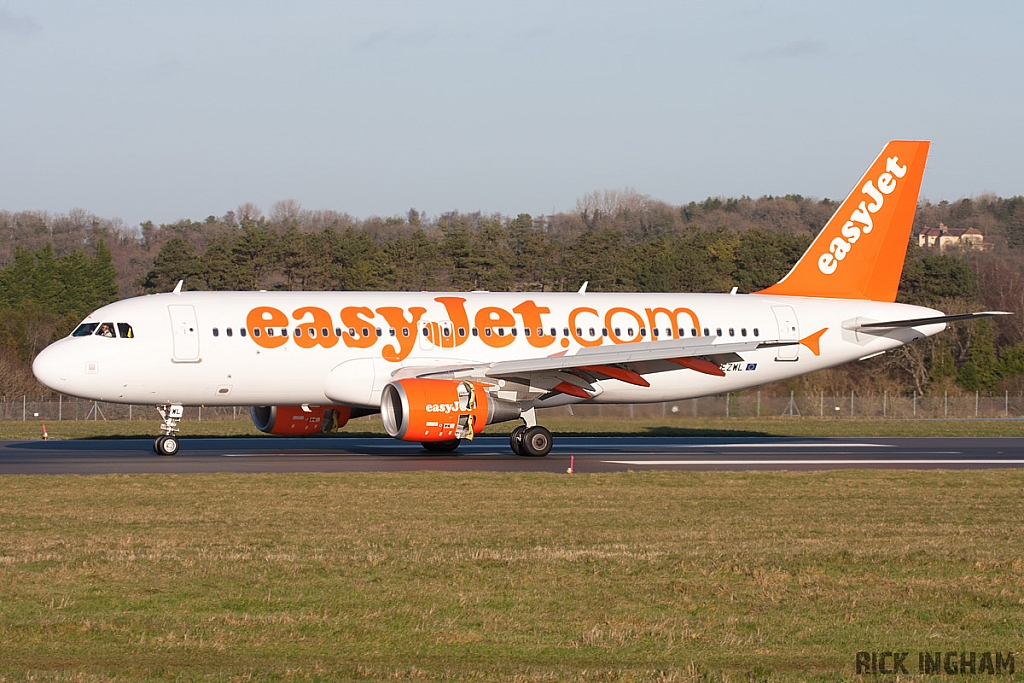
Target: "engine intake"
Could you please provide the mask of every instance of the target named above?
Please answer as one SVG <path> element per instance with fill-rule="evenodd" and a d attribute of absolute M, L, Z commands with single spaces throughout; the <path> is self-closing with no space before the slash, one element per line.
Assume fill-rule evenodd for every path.
<path fill-rule="evenodd" d="M 347 406 L 308 406 L 305 411 L 302 406 L 251 406 L 250 415 L 255 426 L 261 431 L 268 434 L 295 436 L 330 433 L 345 425 L 351 416 L 351 408 Z"/>
<path fill-rule="evenodd" d="M 381 415 L 385 429 L 390 436 L 407 441 L 432 442 L 456 439 L 471 439 L 489 424 L 517 419 L 523 411 L 517 402 L 494 399 L 488 395 L 484 384 L 469 381 L 422 379 L 401 379 L 384 386 L 381 401 Z"/>

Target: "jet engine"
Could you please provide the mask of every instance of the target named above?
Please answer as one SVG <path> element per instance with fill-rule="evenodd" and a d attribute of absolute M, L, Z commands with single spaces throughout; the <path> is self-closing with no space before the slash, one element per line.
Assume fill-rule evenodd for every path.
<path fill-rule="evenodd" d="M 382 420 L 388 435 L 398 439 L 428 443 L 472 438 L 487 425 L 519 418 L 522 411 L 518 403 L 493 398 L 487 394 L 486 385 L 477 382 L 453 380 L 419 379 L 400 379 L 387 385 L 382 390 L 381 409 Z"/>
<path fill-rule="evenodd" d="M 345 425 L 351 416 L 351 408 L 347 406 L 254 406 L 250 408 L 251 419 L 259 431 L 271 434 L 287 436 L 297 436 L 330 433 Z"/>

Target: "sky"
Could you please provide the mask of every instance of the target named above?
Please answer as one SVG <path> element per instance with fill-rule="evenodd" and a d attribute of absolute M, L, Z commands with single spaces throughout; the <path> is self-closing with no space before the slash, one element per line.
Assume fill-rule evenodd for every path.
<path fill-rule="evenodd" d="M 576 200 L 594 191 L 629 188 L 672 204 L 721 197 L 797 194 L 842 199 L 890 138 L 930 139 L 933 144 L 921 196 L 934 202 L 991 192 L 1004 197 L 1024 194 L 1024 39 L 1024 2 L 855 2 L 521 1 L 502 3 L 444 0 L 292 1 L 230 0 L 0 0 L 0 210 L 65 213 L 76 207 L 132 225 L 220 216 L 248 201 L 269 212 L 275 200 L 296 199 L 304 209 L 331 209 L 361 218 L 451 211 L 538 215 L 573 210 Z"/>

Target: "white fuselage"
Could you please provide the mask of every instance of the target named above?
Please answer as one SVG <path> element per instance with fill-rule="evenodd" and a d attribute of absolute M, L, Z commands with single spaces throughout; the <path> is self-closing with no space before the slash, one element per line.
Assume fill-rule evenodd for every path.
<path fill-rule="evenodd" d="M 68 337 L 45 349 L 34 362 L 35 375 L 48 386 L 65 394 L 104 401 L 141 404 L 252 405 L 344 404 L 377 409 L 382 388 L 405 370 L 571 354 L 586 346 L 648 342 L 695 335 L 716 337 L 724 343 L 757 340 L 812 340 L 801 344 L 750 351 L 723 365 L 725 377 L 711 376 L 685 368 L 648 374 L 649 388 L 609 379 L 598 380 L 592 401 L 610 403 L 680 400 L 766 384 L 877 354 L 943 330 L 944 323 L 866 333 L 852 329 L 859 322 L 917 319 L 941 314 L 933 309 L 874 301 L 762 295 L 696 294 L 311 292 L 191 292 L 152 295 L 119 301 L 96 310 L 86 322 L 114 324 L 120 335 Z M 561 403 L 580 401 L 577 397 L 559 396 Z"/>

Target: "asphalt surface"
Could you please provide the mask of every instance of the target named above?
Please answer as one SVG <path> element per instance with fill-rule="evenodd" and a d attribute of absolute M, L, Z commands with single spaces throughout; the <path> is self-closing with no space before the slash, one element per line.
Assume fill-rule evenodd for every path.
<path fill-rule="evenodd" d="M 464 443 L 456 453 L 430 454 L 418 445 L 381 438 L 184 438 L 178 456 L 157 456 L 149 439 L 100 439 L 57 441 L 0 441 L 0 474 L 56 474 L 266 472 L 374 472 L 429 471 L 565 472 L 571 462 L 576 473 L 658 469 L 663 470 L 812 470 L 866 468 L 909 469 L 955 469 L 1018 468 L 1024 466 L 1024 438 L 748 438 L 556 437 L 551 454 L 544 458 L 516 457 L 510 452 L 507 438 L 483 437 Z"/>

